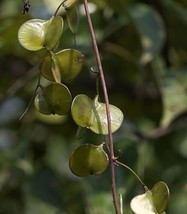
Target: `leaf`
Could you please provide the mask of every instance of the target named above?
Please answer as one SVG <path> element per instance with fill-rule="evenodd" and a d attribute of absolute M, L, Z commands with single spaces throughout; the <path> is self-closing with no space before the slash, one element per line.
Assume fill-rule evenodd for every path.
<path fill-rule="evenodd" d="M 40 168 L 40 170 L 37 170 L 33 175 L 31 178 L 30 184 L 31 186 L 31 194 L 35 197 L 39 199 L 40 199 L 40 203 L 45 202 L 45 204 L 48 204 L 52 206 L 50 207 L 62 209 L 61 208 L 61 198 L 60 194 L 61 192 L 60 185 L 60 181 L 58 177 L 51 168 L 48 167 L 43 164 Z M 31 214 L 33 212 L 32 210 Z M 46 208 L 45 211 L 47 210 Z M 56 184 L 56 188 L 55 186 Z"/>
<path fill-rule="evenodd" d="M 63 19 L 59 16 L 52 17 L 52 18 L 48 20 L 36 19 L 32 19 L 22 24 L 18 32 L 18 39 L 21 45 L 25 48 L 31 51 L 36 51 L 46 47 L 47 50 L 51 50 L 55 48 L 58 43 L 59 40 L 62 33 L 63 25 Z"/>
<path fill-rule="evenodd" d="M 187 82 L 186 67 L 173 67 L 173 68 L 166 70 L 166 74 L 162 76 L 161 76 L 160 80 L 162 93 L 162 97 L 164 105 L 164 110 L 162 119 L 161 124 L 164 126 L 168 126 L 171 122 L 173 120 L 182 113 L 186 111 L 187 102 L 186 95 L 186 86 Z"/>
<path fill-rule="evenodd" d="M 168 44 L 176 51 L 173 57 L 176 57 L 176 53 L 178 55 L 177 58 L 178 59 L 172 59 L 173 63 L 175 63 L 175 60 L 182 59 L 184 56 L 184 50 L 186 53 L 187 46 L 186 41 L 187 27 L 187 23 L 186 8 L 184 8 L 181 4 L 181 2 L 182 0 L 173 1 L 167 0 L 163 1 L 162 0 L 162 5 L 164 12 L 165 21 L 168 29 L 169 29 L 167 33 L 168 33 Z"/>
<path fill-rule="evenodd" d="M 145 4 L 139 3 L 135 3 L 137 4 L 131 4 L 127 9 L 132 22 L 136 29 L 141 41 L 142 48 L 142 52 L 140 57 L 139 62 L 143 64 L 147 63 L 153 59 L 160 51 L 164 44 L 166 36 L 166 32 L 162 19 L 159 14 L 159 13 L 149 6 Z"/>

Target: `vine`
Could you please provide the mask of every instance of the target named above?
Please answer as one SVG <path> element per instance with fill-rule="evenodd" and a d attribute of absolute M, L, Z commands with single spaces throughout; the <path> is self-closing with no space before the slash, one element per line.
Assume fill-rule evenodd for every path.
<path fill-rule="evenodd" d="M 32 51 L 45 50 L 46 54 L 39 67 L 40 70 L 38 83 L 32 99 L 23 115 L 25 114 L 33 101 L 37 110 L 41 113 L 47 115 L 54 114 L 63 115 L 68 114 L 70 109 L 73 120 L 78 126 L 82 128 L 88 129 L 97 134 L 103 135 L 104 142 L 99 145 L 87 144 L 81 145 L 76 149 L 72 153 L 69 160 L 69 166 L 73 174 L 80 177 L 91 175 L 97 175 L 103 173 L 109 164 L 111 175 L 111 187 L 114 207 L 116 214 L 122 214 L 125 212 L 123 206 L 123 195 L 117 196 L 116 178 L 115 167 L 121 166 L 129 170 L 138 180 L 143 187 L 145 193 L 141 195 L 134 197 L 131 202 L 131 208 L 135 214 L 148 213 L 164 213 L 169 197 L 169 190 L 167 186 L 164 182 L 157 182 L 150 191 L 137 174 L 128 166 L 117 159 L 114 154 L 113 133 L 119 129 L 123 122 L 124 117 L 122 111 L 117 107 L 109 103 L 109 99 L 105 77 L 99 52 L 92 22 L 89 11 L 87 0 L 83 0 L 84 7 L 89 30 L 97 63 L 98 71 L 104 97 L 104 103 L 100 102 L 98 90 L 98 79 L 96 79 L 97 93 L 94 100 L 84 94 L 79 94 L 73 98 L 69 89 L 65 84 L 70 80 L 74 79 L 81 71 L 85 58 L 85 56 L 78 50 L 70 48 L 55 52 L 63 31 L 64 19 L 58 15 L 59 10 L 63 8 L 63 15 L 67 15 L 68 25 L 74 36 L 75 42 L 75 35 L 78 22 L 74 25 L 72 15 L 78 19 L 76 5 L 80 2 L 77 0 L 64 0 L 57 8 L 53 16 L 49 20 L 36 19 L 32 19 L 22 24 L 18 32 L 18 38 L 21 45 L 28 50 Z M 28 12 L 30 7 L 29 1 L 25 0 L 23 13 Z M 40 81 L 41 77 L 47 79 L 50 83 L 46 86 L 41 85 Z M 105 150 L 105 144 L 107 148 L 107 153 Z M 71 13 L 74 9 L 75 13 Z"/>
<path fill-rule="evenodd" d="M 106 83 L 103 70 L 99 52 L 97 44 L 91 19 L 88 7 L 88 3 L 87 0 L 84 0 L 84 6 L 86 14 L 87 20 L 94 49 L 97 62 L 98 69 L 100 76 L 102 86 L 105 100 L 107 117 L 108 129 L 108 141 L 109 147 L 110 153 L 109 151 L 110 157 L 110 165 L 111 173 L 112 187 L 112 191 L 114 206 L 117 214 L 118 212 L 119 214 L 119 209 L 117 197 L 116 192 L 115 170 L 115 158 L 114 154 L 113 141 L 111 124 L 109 102 L 108 94 L 107 90 Z"/>

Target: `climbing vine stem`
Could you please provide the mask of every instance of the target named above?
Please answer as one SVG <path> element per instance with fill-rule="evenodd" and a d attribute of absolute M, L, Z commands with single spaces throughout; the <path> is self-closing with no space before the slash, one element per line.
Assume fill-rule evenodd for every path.
<path fill-rule="evenodd" d="M 119 207 L 116 188 L 115 168 L 115 160 L 113 144 L 113 139 L 111 127 L 111 120 L 110 115 L 109 100 L 108 95 L 105 78 L 101 60 L 98 48 L 96 39 L 92 22 L 89 11 L 88 4 L 87 0 L 84 0 L 84 7 L 88 24 L 91 38 L 93 45 L 93 46 L 95 53 L 98 69 L 100 77 L 106 106 L 106 110 L 108 126 L 108 142 L 110 161 L 111 177 L 112 193 L 114 206 L 116 213 L 117 214 L 119 214 Z"/>
<path fill-rule="evenodd" d="M 124 167 L 130 171 L 138 180 L 146 191 L 148 190 L 147 186 L 146 186 L 139 176 L 134 172 L 136 171 L 133 171 L 130 167 L 125 164 L 120 162 L 120 161 L 117 160 L 115 161 L 117 165 L 120 165 Z"/>

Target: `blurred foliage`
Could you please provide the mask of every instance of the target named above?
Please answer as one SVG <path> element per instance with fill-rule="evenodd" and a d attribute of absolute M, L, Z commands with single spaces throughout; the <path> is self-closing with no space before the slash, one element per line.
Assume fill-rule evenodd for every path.
<path fill-rule="evenodd" d="M 109 92 L 110 103 L 119 107 L 125 115 L 125 120 L 120 130 L 114 134 L 116 156 L 120 155 L 120 160 L 134 169 L 150 188 L 161 179 L 169 185 L 171 196 L 167 210 L 168 214 L 185 214 L 187 197 L 187 72 L 187 5 L 186 0 L 115 0 L 92 0 L 90 6 L 98 43 L 100 49 Z M 31 1 L 30 13 L 22 16 L 23 3 L 19 0 L 10 1 L 0 0 L 0 137 L 0 214 L 37 214 L 41 213 L 50 214 L 89 214 L 114 213 L 111 193 L 110 174 L 110 169 L 100 176 L 92 176 L 81 179 L 73 176 L 68 167 L 68 159 L 72 151 L 79 145 L 86 143 L 100 144 L 103 139 L 87 131 L 81 139 L 76 138 L 77 128 L 70 115 L 66 117 L 44 116 L 36 112 L 33 105 L 22 120 L 19 120 L 33 94 L 37 83 L 38 65 L 44 54 L 42 51 L 35 53 L 23 49 L 19 44 L 17 38 L 17 32 L 21 24 L 32 17 L 48 19 L 58 6 L 61 0 L 55 0 Z M 74 97 L 79 93 L 83 93 L 94 98 L 96 92 L 95 85 L 95 75 L 90 68 L 97 70 L 95 59 L 82 6 L 81 4 L 78 9 L 80 14 L 80 22 L 76 37 L 77 47 L 86 57 L 86 62 L 83 70 L 77 79 L 69 83 L 69 87 Z M 116 171 L 118 192 L 124 195 L 124 214 L 130 214 L 129 202 L 135 195 L 143 193 L 141 187 L 133 175 L 121 167 L 117 167 Z M 73 36 L 66 23 L 62 38 L 59 47 L 66 48 L 74 47 Z"/>

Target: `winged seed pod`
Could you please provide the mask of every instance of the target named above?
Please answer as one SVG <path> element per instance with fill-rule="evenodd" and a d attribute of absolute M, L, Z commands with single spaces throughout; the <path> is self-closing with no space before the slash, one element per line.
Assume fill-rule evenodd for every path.
<path fill-rule="evenodd" d="M 83 94 L 80 94 L 75 97 L 72 103 L 71 110 L 72 116 L 77 125 L 88 128 L 97 134 L 101 134 L 106 135 L 108 134 L 108 126 L 106 110 L 106 104 L 98 101 L 98 96 L 96 96 L 94 100 L 92 100 L 87 96 Z M 109 105 L 110 109 L 111 123 L 112 132 L 114 132 L 118 130 L 122 124 L 124 117 L 122 112 L 120 109 L 113 105 Z"/>
<path fill-rule="evenodd" d="M 135 214 L 165 214 L 165 210 L 169 199 L 169 195 L 170 195 L 168 186 L 163 182 L 162 181 L 155 184 L 152 189 L 147 191 L 143 194 L 136 196 L 132 199 L 130 204 L 131 208 Z"/>
<path fill-rule="evenodd" d="M 18 34 L 18 39 L 21 45 L 26 49 L 32 51 L 37 51 L 43 48 L 47 49 L 48 50 L 53 50 L 57 45 L 61 36 L 63 28 L 64 23 L 62 18 L 59 16 L 52 16 L 49 20 L 35 19 L 28 20 L 27 22 L 23 23 L 19 29 Z"/>
<path fill-rule="evenodd" d="M 71 94 L 69 90 L 65 85 L 58 83 L 52 83 L 46 87 L 42 87 L 39 91 L 35 98 L 35 106 L 38 111 L 46 115 L 54 114 L 61 115 L 67 114 L 70 108 L 72 99 Z"/>
<path fill-rule="evenodd" d="M 69 162 L 69 166 L 72 172 L 73 173 L 78 176 L 81 177 L 87 176 L 90 175 L 96 175 L 100 174 L 105 171 L 106 167 L 107 169 L 108 163 L 109 161 L 108 156 L 103 149 L 103 144 L 102 144 L 99 146 L 98 146 L 91 144 L 86 144 L 80 146 L 74 151 L 70 157 Z"/>
<path fill-rule="evenodd" d="M 56 61 L 58 70 L 59 68 L 61 79 L 64 83 L 65 82 L 69 81 L 75 78 L 80 72 L 82 68 L 84 61 L 84 55 L 80 52 L 78 50 L 72 49 L 64 49 L 59 52 L 54 54 Z M 42 62 L 40 68 L 41 74 L 47 79 L 51 81 L 55 81 L 52 70 L 52 63 L 53 61 L 50 55 L 47 55 Z"/>

